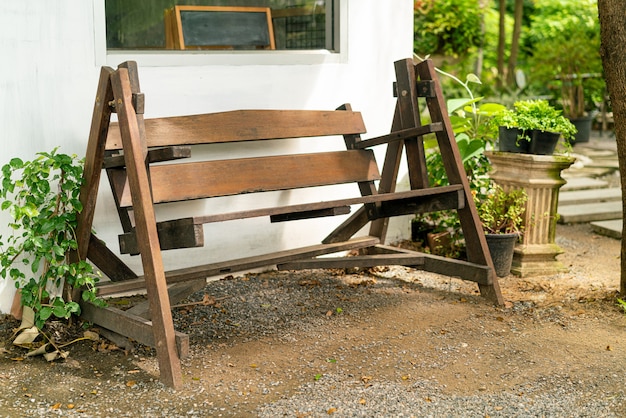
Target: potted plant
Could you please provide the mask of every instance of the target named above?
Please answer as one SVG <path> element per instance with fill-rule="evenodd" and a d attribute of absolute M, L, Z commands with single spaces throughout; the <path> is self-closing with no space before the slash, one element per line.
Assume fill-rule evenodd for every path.
<path fill-rule="evenodd" d="M 494 122 L 500 126 L 499 146 L 501 151 L 522 152 L 544 155 L 551 155 L 554 151 L 561 135 L 567 148 L 569 143 L 576 133 L 576 127 L 556 109 L 545 100 L 521 100 L 514 103 L 514 109 L 505 109 L 494 118 Z M 513 130 L 515 143 L 511 145 L 510 140 L 502 133 L 507 130 Z"/>
<path fill-rule="evenodd" d="M 494 182 L 490 180 L 488 188 L 484 193 L 474 193 L 474 199 L 481 222 L 486 235 L 487 242 L 496 271 L 497 277 L 504 277 L 510 273 L 515 244 L 522 232 L 522 228 L 526 206 L 527 196 L 524 189 L 514 189 L 506 190 Z"/>

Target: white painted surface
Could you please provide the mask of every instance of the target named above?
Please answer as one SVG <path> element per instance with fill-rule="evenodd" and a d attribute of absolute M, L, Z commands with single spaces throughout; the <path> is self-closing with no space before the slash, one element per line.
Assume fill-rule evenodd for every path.
<path fill-rule="evenodd" d="M 141 54 L 107 55 L 104 46 L 104 0 L 41 0 L 37 1 L 0 3 L 0 52 L 3 64 L 0 68 L 0 125 L 2 129 L 1 166 L 15 156 L 30 160 L 36 152 L 60 146 L 62 152 L 84 155 L 100 65 L 133 58 L 139 62 L 141 87 L 146 97 L 146 117 L 166 116 L 250 108 L 332 109 L 347 102 L 363 113 L 369 137 L 387 133 L 391 125 L 394 104 L 390 86 L 394 78 L 393 61 L 412 56 L 412 1 L 344 0 L 345 21 L 342 30 L 347 36 L 342 42 L 342 53 L 324 58 L 324 54 L 295 54 L 287 57 L 284 52 L 271 56 L 241 53 L 230 57 L 222 53 L 177 59 L 175 54 L 161 61 L 154 53 L 147 57 Z M 207 246 L 201 249 L 165 252 L 165 262 L 168 268 L 256 254 L 296 245 L 316 243 L 342 219 L 333 218 L 272 225 L 264 218 L 210 225 L 205 228 Z M 107 185 L 103 180 L 96 216 L 95 230 L 117 252 L 117 235 L 121 230 Z M 12 298 L 13 284 L 0 279 L 0 312 L 7 312 Z M 262 206 L 291 199 L 292 192 L 285 192 L 258 199 L 253 203 Z M 409 234 L 408 220 L 397 221 L 389 236 L 394 239 Z M 239 197 L 222 201 L 224 207 L 252 205 Z M 176 215 L 176 205 L 159 210 L 158 217 L 165 219 Z M 332 144 L 325 140 L 320 142 L 318 149 L 341 148 L 341 142 Z M 202 214 L 216 209 L 194 202 L 194 210 Z M 240 146 L 223 147 L 221 152 L 236 156 Z M 5 234 L 7 215 L 0 212 L 0 233 Z M 141 265 L 138 257 L 129 261 L 134 266 Z M 384 148 L 376 152 L 381 164 Z M 295 150 L 301 145 L 297 143 L 286 146 Z"/>

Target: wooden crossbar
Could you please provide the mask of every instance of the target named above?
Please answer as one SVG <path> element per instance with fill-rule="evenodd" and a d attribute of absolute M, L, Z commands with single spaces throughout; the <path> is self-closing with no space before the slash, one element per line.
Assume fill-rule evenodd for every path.
<path fill-rule="evenodd" d="M 237 142 L 267 139 L 278 139 L 355 134 L 364 134 L 366 130 L 360 112 L 346 111 L 282 110 L 239 110 L 227 112 L 162 118 L 144 120 L 148 147 Z M 117 123 L 112 123 L 108 135 L 106 148 L 110 150 L 123 148 Z"/>

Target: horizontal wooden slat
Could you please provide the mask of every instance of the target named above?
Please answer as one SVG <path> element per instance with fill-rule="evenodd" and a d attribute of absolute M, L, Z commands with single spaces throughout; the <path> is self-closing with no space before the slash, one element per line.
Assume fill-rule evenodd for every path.
<path fill-rule="evenodd" d="M 386 265 L 389 266 L 407 266 L 414 267 L 424 265 L 424 254 L 414 253 L 416 254 L 379 254 L 363 256 L 345 257 L 327 257 L 293 261 L 277 265 L 278 270 L 326 269 L 343 268 L 367 268 Z"/>
<path fill-rule="evenodd" d="M 387 210 L 392 213 L 401 209 L 397 207 L 409 205 L 408 213 L 418 213 L 413 211 L 419 209 L 418 205 L 425 204 L 429 207 L 434 206 L 439 210 L 444 209 L 458 209 L 464 206 L 462 185 L 450 185 L 440 187 L 372 195 L 328 201 L 255 209 L 194 217 L 195 223 L 209 223 L 265 216 L 272 216 L 312 211 L 317 211 L 330 208 L 339 208 L 353 205 L 373 203 L 398 203 L 389 206 Z M 442 200 L 443 204 L 438 204 Z"/>
<path fill-rule="evenodd" d="M 268 110 L 239 110 L 226 112 L 151 119 L 144 120 L 148 147 L 175 145 L 186 145 L 216 143 L 237 142 L 267 139 L 279 139 L 365 133 L 366 131 L 360 112 L 346 111 Z M 118 125 L 114 122 L 109 130 L 106 149 L 122 149 L 121 138 Z"/>
<path fill-rule="evenodd" d="M 166 272 L 166 279 L 168 284 L 176 283 L 225 274 L 251 270 L 257 268 L 270 266 L 304 258 L 309 258 L 322 255 L 370 247 L 381 243 L 378 237 L 362 236 L 338 243 L 326 244 L 320 244 L 261 255 L 242 258 L 175 270 Z M 145 282 L 142 276 L 137 279 L 120 282 L 113 282 L 103 283 L 98 286 L 98 296 L 102 297 L 118 293 L 137 290 L 145 288 Z"/>
<path fill-rule="evenodd" d="M 160 203 L 268 191 L 286 190 L 300 188 L 378 180 L 380 177 L 373 152 L 369 150 L 350 150 L 343 151 L 238 159 L 159 165 L 150 168 L 153 202 Z M 130 207 L 132 203 L 127 182 L 115 182 L 118 196 L 121 207 Z"/>

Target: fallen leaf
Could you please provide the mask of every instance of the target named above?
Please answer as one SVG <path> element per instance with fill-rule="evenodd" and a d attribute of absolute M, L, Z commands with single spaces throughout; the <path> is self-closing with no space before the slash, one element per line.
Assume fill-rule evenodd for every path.
<path fill-rule="evenodd" d="M 31 344 L 38 337 L 40 332 L 38 328 L 34 326 L 33 327 L 22 329 L 20 327 L 21 331 L 17 336 L 13 342 L 14 345 L 20 346 L 26 344 Z"/>
<path fill-rule="evenodd" d="M 50 345 L 51 344 L 47 343 L 38 348 L 27 353 L 26 356 L 26 357 L 30 357 L 39 355 L 43 355 L 46 354 L 46 350 Z"/>
<path fill-rule="evenodd" d="M 334 313 L 330 310 L 328 311 L 327 311 L 326 315 L 327 317 L 331 317 L 333 314 Z"/>
<path fill-rule="evenodd" d="M 75 405 L 73 404 L 68 404 L 67 407 L 69 409 L 74 409 Z"/>
<path fill-rule="evenodd" d="M 99 341 L 100 337 L 98 333 L 92 331 L 88 331 L 88 330 L 84 332 L 83 336 L 88 339 L 91 340 L 95 341 Z"/>
<path fill-rule="evenodd" d="M 372 376 L 362 376 L 361 379 L 362 382 L 366 384 L 370 382 L 372 380 Z"/>
<path fill-rule="evenodd" d="M 612 351 L 612 348 L 609 344 L 608 346 L 607 344 L 606 351 Z"/>
<path fill-rule="evenodd" d="M 132 380 L 128 381 L 126 383 L 127 388 L 128 387 L 134 387 L 136 385 L 136 381 Z"/>
<path fill-rule="evenodd" d="M 330 408 L 327 410 L 327 414 L 330 415 L 334 414 L 337 410 L 336 408 Z"/>
<path fill-rule="evenodd" d="M 51 409 L 59 409 L 61 407 L 61 403 L 57 403 L 53 405 L 52 404 Z"/>
<path fill-rule="evenodd" d="M 366 405 L 367 402 L 366 401 L 364 398 L 361 398 L 359 401 L 360 404 L 362 405 Z"/>
<path fill-rule="evenodd" d="M 407 380 L 411 379 L 410 378 L 410 375 L 404 375 L 400 377 L 402 378 L 401 379 L 406 381 Z"/>

